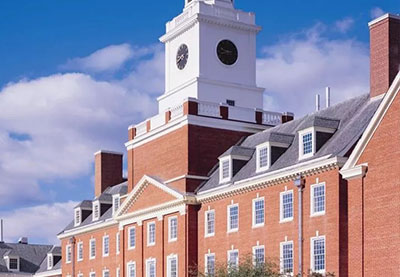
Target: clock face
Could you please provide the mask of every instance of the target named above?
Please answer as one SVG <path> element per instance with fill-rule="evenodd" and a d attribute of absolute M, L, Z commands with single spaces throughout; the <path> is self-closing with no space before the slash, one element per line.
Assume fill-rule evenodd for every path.
<path fill-rule="evenodd" d="M 182 70 L 184 69 L 186 65 L 188 60 L 189 52 L 188 48 L 186 44 L 182 44 L 179 48 L 177 52 L 176 61 L 176 62 L 178 69 Z"/>
<path fill-rule="evenodd" d="M 217 54 L 220 61 L 226 65 L 231 65 L 235 64 L 238 58 L 238 52 L 237 48 L 233 42 L 229 40 L 223 40 L 218 44 L 217 49 Z"/>

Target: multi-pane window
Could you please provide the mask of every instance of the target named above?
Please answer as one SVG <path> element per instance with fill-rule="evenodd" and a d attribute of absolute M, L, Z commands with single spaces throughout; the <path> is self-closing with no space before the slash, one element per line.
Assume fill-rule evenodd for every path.
<path fill-rule="evenodd" d="M 67 245 L 66 248 L 66 263 L 70 263 L 72 259 L 72 247 L 71 245 Z"/>
<path fill-rule="evenodd" d="M 311 154 L 313 150 L 313 144 L 312 140 L 313 136 L 311 131 L 310 133 L 307 133 L 302 136 L 303 151 L 303 155 Z"/>
<path fill-rule="evenodd" d="M 169 220 L 169 241 L 175 241 L 177 238 L 177 229 L 178 221 L 177 217 L 170 217 Z"/>
<path fill-rule="evenodd" d="M 311 186 L 311 215 L 320 215 L 325 213 L 325 184 L 324 183 Z"/>
<path fill-rule="evenodd" d="M 114 195 L 113 198 L 113 213 L 114 213 L 119 209 L 120 203 L 120 199 L 119 195 Z"/>
<path fill-rule="evenodd" d="M 100 215 L 100 206 L 98 202 L 95 202 L 93 205 L 93 220 L 95 220 L 99 219 Z"/>
<path fill-rule="evenodd" d="M 90 272 L 89 276 L 92 277 L 96 277 L 96 273 L 94 272 Z"/>
<path fill-rule="evenodd" d="M 253 247 L 253 252 L 254 262 L 256 265 L 260 265 L 265 263 L 265 250 L 264 246 L 255 246 L 257 247 Z"/>
<path fill-rule="evenodd" d="M 136 264 L 133 262 L 129 263 L 128 262 L 127 271 L 128 277 L 136 277 Z"/>
<path fill-rule="evenodd" d="M 147 259 L 146 266 L 146 277 L 156 277 L 156 263 L 155 259 L 149 259 L 148 261 Z"/>
<path fill-rule="evenodd" d="M 103 256 L 108 256 L 109 254 L 109 236 L 104 236 L 103 239 Z"/>
<path fill-rule="evenodd" d="M 280 195 L 280 207 L 281 221 L 289 221 L 293 219 L 293 191 L 285 191 L 287 192 L 282 192 Z"/>
<path fill-rule="evenodd" d="M 228 206 L 228 232 L 230 232 L 237 231 L 239 227 L 239 207 L 236 203 L 235 205 L 232 205 Z"/>
<path fill-rule="evenodd" d="M 230 250 L 232 251 L 228 251 L 228 267 L 232 269 L 238 268 L 239 262 L 239 254 L 238 250 Z"/>
<path fill-rule="evenodd" d="M 258 149 L 258 169 L 260 170 L 268 168 L 269 166 L 268 152 L 269 148 L 268 146 L 263 146 Z"/>
<path fill-rule="evenodd" d="M 120 277 L 120 269 L 118 266 L 116 269 L 116 277 Z"/>
<path fill-rule="evenodd" d="M 132 249 L 135 248 L 136 244 L 136 229 L 135 227 L 131 227 L 130 229 L 129 227 L 128 236 L 129 234 L 128 241 L 128 249 Z"/>
<path fill-rule="evenodd" d="M 150 246 L 155 244 L 155 237 L 156 227 L 155 222 L 151 222 L 147 224 L 147 245 L 149 245 Z"/>
<path fill-rule="evenodd" d="M 285 274 L 289 273 L 293 273 L 293 242 L 283 242 L 285 243 L 281 243 L 281 272 Z"/>
<path fill-rule="evenodd" d="M 214 276 L 215 274 L 215 254 L 207 254 L 205 258 L 206 263 L 205 267 L 207 275 L 208 276 Z"/>
<path fill-rule="evenodd" d="M 81 211 L 80 209 L 76 209 L 75 212 L 75 226 L 77 226 L 81 224 Z"/>
<path fill-rule="evenodd" d="M 167 266 L 168 268 L 167 273 L 167 277 L 177 277 L 178 275 L 178 262 L 177 257 L 176 255 L 172 255 L 167 258 L 168 261 Z"/>
<path fill-rule="evenodd" d="M 265 219 L 264 202 L 264 198 L 258 198 L 253 200 L 253 227 L 263 226 L 264 224 Z"/>
<path fill-rule="evenodd" d="M 230 177 L 230 159 L 224 159 L 226 160 L 222 160 L 220 164 L 221 168 L 221 172 L 220 176 L 221 182 L 225 181 L 229 181 Z"/>
<path fill-rule="evenodd" d="M 47 259 L 47 268 L 50 269 L 53 267 L 53 256 L 52 254 L 48 254 Z"/>
<path fill-rule="evenodd" d="M 312 262 L 311 267 L 312 265 L 312 270 L 316 272 L 321 272 L 325 271 L 325 237 L 316 237 L 311 239 L 311 254 Z"/>
<path fill-rule="evenodd" d="M 211 211 L 207 211 L 205 214 L 205 235 L 208 236 L 213 236 L 215 233 L 215 211 L 213 210 Z"/>
<path fill-rule="evenodd" d="M 103 270 L 103 277 L 110 277 L 109 270 Z"/>
<path fill-rule="evenodd" d="M 90 259 L 94 259 L 96 256 L 96 243 L 95 239 L 91 239 L 89 243 L 90 247 Z"/>
<path fill-rule="evenodd" d="M 83 242 L 78 242 L 77 247 L 77 261 L 82 261 L 83 259 Z"/>
<path fill-rule="evenodd" d="M 18 270 L 19 266 L 18 265 L 18 258 L 9 258 L 9 269 L 12 270 Z"/>
<path fill-rule="evenodd" d="M 116 233 L 116 254 L 119 254 L 120 252 L 120 233 Z"/>

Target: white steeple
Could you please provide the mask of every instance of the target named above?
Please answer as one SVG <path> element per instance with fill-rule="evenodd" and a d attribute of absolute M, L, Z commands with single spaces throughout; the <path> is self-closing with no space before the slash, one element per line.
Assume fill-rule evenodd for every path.
<path fill-rule="evenodd" d="M 185 6 L 187 6 L 195 2 L 203 2 L 210 5 L 215 5 L 227 8 L 234 8 L 233 5 L 234 0 L 185 0 Z"/>

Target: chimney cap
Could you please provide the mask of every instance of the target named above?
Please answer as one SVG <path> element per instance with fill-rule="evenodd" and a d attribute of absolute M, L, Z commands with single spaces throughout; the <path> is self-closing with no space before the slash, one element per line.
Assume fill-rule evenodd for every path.
<path fill-rule="evenodd" d="M 18 243 L 23 244 L 28 244 L 28 238 L 26 237 L 20 237 L 18 241 Z"/>
<path fill-rule="evenodd" d="M 374 25 L 379 22 L 385 19 L 390 18 L 400 20 L 400 15 L 398 14 L 393 14 L 387 13 L 373 20 L 368 23 L 369 27 L 373 27 L 371 26 Z"/>
<path fill-rule="evenodd" d="M 119 155 L 123 156 L 124 154 L 122 152 L 112 151 L 104 150 L 100 150 L 94 153 L 95 157 L 96 156 L 100 154 L 106 154 Z"/>

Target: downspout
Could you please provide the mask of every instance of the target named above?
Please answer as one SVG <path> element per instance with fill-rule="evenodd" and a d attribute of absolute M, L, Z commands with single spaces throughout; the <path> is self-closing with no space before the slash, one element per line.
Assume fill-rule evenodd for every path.
<path fill-rule="evenodd" d="M 71 237 L 69 242 L 70 242 L 72 246 L 71 248 L 71 252 L 72 266 L 72 276 L 75 276 L 75 244 L 76 240 L 75 237 Z"/>
<path fill-rule="evenodd" d="M 299 258 L 298 267 L 298 275 L 296 276 L 303 277 L 303 217 L 302 219 L 303 211 L 303 193 L 305 181 L 300 175 L 294 182 L 294 184 L 298 189 L 298 242 L 298 260 Z"/>
<path fill-rule="evenodd" d="M 120 252 L 122 255 L 122 265 L 120 270 L 122 271 L 122 276 L 126 276 L 125 272 L 126 270 L 125 265 L 126 267 L 125 254 L 125 225 L 122 229 L 122 248 L 121 245 L 121 231 L 120 234 L 120 247 L 119 245 Z"/>

